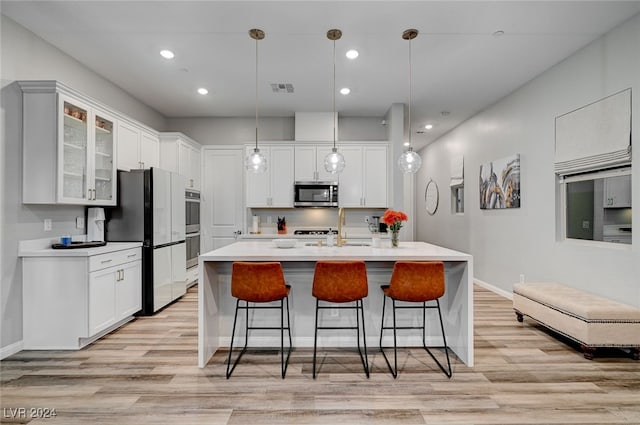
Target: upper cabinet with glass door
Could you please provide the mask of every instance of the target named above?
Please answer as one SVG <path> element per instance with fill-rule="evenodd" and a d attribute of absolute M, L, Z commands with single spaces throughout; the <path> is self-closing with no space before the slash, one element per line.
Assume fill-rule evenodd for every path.
<path fill-rule="evenodd" d="M 114 160 L 116 152 L 115 134 L 116 120 L 98 106 L 59 83 L 52 81 L 25 81 L 19 83 L 23 91 L 23 202 L 38 204 L 116 205 L 116 170 Z"/>

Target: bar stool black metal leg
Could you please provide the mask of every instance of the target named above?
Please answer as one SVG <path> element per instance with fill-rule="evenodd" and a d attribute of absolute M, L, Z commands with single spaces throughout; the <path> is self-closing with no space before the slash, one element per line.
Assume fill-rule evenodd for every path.
<path fill-rule="evenodd" d="M 362 323 L 364 354 L 363 366 L 364 366 L 366 377 L 369 378 L 369 368 L 366 341 L 365 319 L 364 314 L 363 302 L 362 298 L 359 302 L 360 307 L 360 311 L 362 318 Z M 358 316 L 358 312 L 356 309 L 356 317 Z M 358 342 L 359 340 L 359 334 L 358 336 Z M 362 359 L 362 353 L 361 355 L 361 361 Z"/>
<path fill-rule="evenodd" d="M 443 371 L 447 376 L 447 377 L 451 378 L 452 374 L 451 366 L 450 361 L 448 350 L 448 346 L 446 340 L 445 332 L 444 328 L 443 323 L 439 301 L 440 300 L 436 299 L 438 313 L 439 317 L 443 340 L 444 348 L 446 356 L 448 367 L 448 372 L 444 370 L 444 368 L 438 363 Z"/>
<path fill-rule="evenodd" d="M 288 301 L 288 297 L 286 297 L 282 300 L 280 300 L 281 318 L 281 375 L 284 380 L 286 373 L 292 348 L 291 330 L 290 323 L 290 314 Z M 289 346 L 285 360 L 284 345 L 284 332 L 285 328 L 287 330 L 289 339 Z M 287 314 L 287 328 L 284 327 L 284 301 L 286 298 Z"/>
<path fill-rule="evenodd" d="M 396 365 L 395 369 L 391 364 L 385 352 L 382 344 L 383 338 L 383 333 L 385 329 L 392 329 L 389 327 L 385 327 L 384 319 L 386 308 L 386 296 L 384 296 L 383 301 L 382 320 L 380 336 L 380 350 L 384 358 L 390 372 L 395 379 L 397 376 L 397 370 L 396 349 L 395 324 L 395 308 L 393 314 L 394 324 L 393 328 L 394 334 L 394 361 Z"/>
<path fill-rule="evenodd" d="M 397 334 L 396 311 L 396 306 L 395 299 L 392 299 L 393 321 L 393 333 L 394 347 L 393 345 L 394 351 L 394 366 L 392 374 L 395 380 L 397 377 L 398 372 L 397 361 Z"/>
<path fill-rule="evenodd" d="M 316 377 L 316 358 L 317 346 L 318 324 L 318 306 L 319 302 L 317 298 L 316 300 L 316 304 L 315 321 L 314 344 L 313 359 L 313 370 L 312 374 L 314 380 Z"/>
<path fill-rule="evenodd" d="M 234 317 L 234 322 L 232 332 L 232 336 L 230 345 L 229 350 L 229 354 L 227 362 L 226 378 L 229 379 L 231 375 L 243 354 L 245 353 L 247 348 L 248 332 L 248 303 L 246 303 L 246 330 L 245 343 L 243 348 L 231 367 L 231 360 L 236 327 L 238 311 L 239 309 L 240 300 L 238 299 L 236 302 L 236 307 Z"/>

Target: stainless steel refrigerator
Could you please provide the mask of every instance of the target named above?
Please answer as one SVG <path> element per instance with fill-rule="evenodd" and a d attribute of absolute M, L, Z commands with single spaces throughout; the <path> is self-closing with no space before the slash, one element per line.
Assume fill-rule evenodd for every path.
<path fill-rule="evenodd" d="M 182 176 L 159 168 L 152 168 L 147 170 L 118 171 L 117 191 L 118 197 L 117 207 L 108 210 L 105 234 L 106 241 L 142 241 L 142 315 L 150 315 L 186 293 L 185 199 L 186 178 Z"/>

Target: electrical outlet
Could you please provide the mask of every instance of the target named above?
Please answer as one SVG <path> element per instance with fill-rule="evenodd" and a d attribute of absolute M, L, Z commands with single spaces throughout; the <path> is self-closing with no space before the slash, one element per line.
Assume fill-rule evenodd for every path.
<path fill-rule="evenodd" d="M 365 223 L 369 223 L 370 218 L 368 217 L 370 216 L 365 216 L 364 219 Z"/>
<path fill-rule="evenodd" d="M 339 315 L 339 310 L 335 308 L 334 308 L 332 309 L 331 310 L 331 317 L 338 317 Z"/>
<path fill-rule="evenodd" d="M 79 216 L 77 217 L 76 218 L 76 229 L 84 229 L 85 225 L 85 220 L 83 216 Z"/>
<path fill-rule="evenodd" d="M 519 279 L 520 283 L 524 283 L 525 281 L 525 276 L 524 274 L 520 274 Z"/>
<path fill-rule="evenodd" d="M 52 229 L 52 220 L 50 219 L 44 219 L 44 231 L 51 231 Z"/>
<path fill-rule="evenodd" d="M 590 222 L 588 220 L 584 220 L 583 222 L 582 220 L 582 229 L 585 229 L 586 230 L 590 228 Z"/>

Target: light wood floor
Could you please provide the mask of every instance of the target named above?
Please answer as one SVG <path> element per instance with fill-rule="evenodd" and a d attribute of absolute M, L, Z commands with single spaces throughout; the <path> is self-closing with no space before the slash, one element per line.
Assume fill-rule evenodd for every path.
<path fill-rule="evenodd" d="M 197 295 L 195 287 L 180 301 L 151 318 L 140 318 L 81 351 L 23 351 L 0 362 L 2 386 L 2 422 L 48 424 L 401 424 L 640 424 L 640 362 L 627 358 L 623 352 L 608 352 L 592 361 L 585 360 L 578 349 L 525 319 L 524 325 L 517 322 L 509 301 L 481 288 L 475 287 L 475 339 L 476 367 L 470 368 L 455 360 L 453 379 L 447 379 L 421 350 L 403 351 L 400 358 L 401 369 L 397 380 L 392 379 L 379 352 L 371 348 L 372 375 L 365 379 L 356 351 L 324 351 L 317 381 L 311 378 L 311 350 L 294 351 L 285 381 L 279 377 L 279 359 L 275 352 L 247 354 L 229 381 L 224 378 L 225 351 L 217 353 L 205 369 L 197 369 Z M 29 408 L 56 408 L 57 417 L 48 419 L 31 419 Z M 25 419 L 10 419 L 20 407 L 27 408 Z"/>

